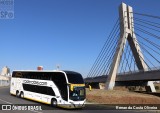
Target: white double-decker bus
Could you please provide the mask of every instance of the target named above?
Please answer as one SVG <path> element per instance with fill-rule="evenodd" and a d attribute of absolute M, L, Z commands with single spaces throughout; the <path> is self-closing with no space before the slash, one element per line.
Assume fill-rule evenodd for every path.
<path fill-rule="evenodd" d="M 12 95 L 16 95 L 18 97 L 24 98 L 36 101 L 47 104 L 51 104 L 53 106 L 57 106 L 65 108 L 81 108 L 85 106 L 86 97 L 85 86 L 82 76 L 79 73 L 71 71 L 44 71 L 40 70 L 42 71 L 13 71 L 11 81 L 10 88 L 10 92 Z"/>

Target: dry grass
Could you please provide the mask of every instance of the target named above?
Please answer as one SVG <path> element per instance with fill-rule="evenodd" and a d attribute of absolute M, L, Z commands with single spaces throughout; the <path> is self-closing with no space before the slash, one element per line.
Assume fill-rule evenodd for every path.
<path fill-rule="evenodd" d="M 90 102 L 98 103 L 109 104 L 160 104 L 160 97 L 155 96 L 151 95 L 138 93 L 134 92 L 125 91 L 115 90 L 109 91 L 98 89 L 92 89 L 92 91 L 89 91 L 89 89 L 86 89 L 87 93 L 87 101 Z"/>

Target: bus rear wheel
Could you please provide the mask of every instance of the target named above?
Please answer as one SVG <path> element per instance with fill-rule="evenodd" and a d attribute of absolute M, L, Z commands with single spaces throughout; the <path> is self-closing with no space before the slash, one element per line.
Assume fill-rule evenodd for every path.
<path fill-rule="evenodd" d="M 57 100 L 56 99 L 52 99 L 51 102 L 51 106 L 56 107 L 57 107 Z"/>

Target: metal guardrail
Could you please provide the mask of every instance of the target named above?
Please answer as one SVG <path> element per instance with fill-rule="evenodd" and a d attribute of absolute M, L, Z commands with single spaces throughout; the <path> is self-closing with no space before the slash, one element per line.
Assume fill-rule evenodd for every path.
<path fill-rule="evenodd" d="M 138 73 L 142 73 L 156 71 L 160 71 L 160 67 L 152 67 L 154 68 L 149 68 L 145 69 L 148 71 L 141 70 L 129 71 L 130 72 L 117 73 L 118 76 L 125 75 L 130 75 Z M 106 75 L 102 75 L 100 76 L 88 77 L 84 79 L 93 79 L 98 78 L 103 76 L 104 78 L 108 76 Z"/>
<path fill-rule="evenodd" d="M 118 75 L 130 75 L 138 73 L 142 73 L 156 71 L 160 71 L 160 67 L 154 67 L 152 68 L 148 68 L 144 71 L 145 70 L 138 70 L 126 72 L 116 74 Z"/>

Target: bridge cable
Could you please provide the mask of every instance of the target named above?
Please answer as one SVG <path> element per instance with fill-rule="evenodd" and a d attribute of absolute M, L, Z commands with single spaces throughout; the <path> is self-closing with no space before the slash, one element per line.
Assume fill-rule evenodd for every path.
<path fill-rule="evenodd" d="M 159 53 L 150 47 L 148 46 L 144 43 L 140 41 L 139 40 L 140 43 L 148 48 L 153 51 L 157 54 L 160 55 L 160 53 Z"/>
<path fill-rule="evenodd" d="M 151 68 L 140 54 L 139 56 L 144 62 L 151 71 Z M 144 55 L 144 51 L 143 53 L 140 49 L 140 52 Z M 141 47 L 137 41 L 138 44 L 137 45 Z M 138 40 L 133 39 L 136 41 Z M 144 57 L 145 57 L 146 56 L 144 56 Z"/>
<path fill-rule="evenodd" d="M 160 16 L 156 16 L 145 14 L 134 12 L 135 13 L 131 12 L 132 13 L 138 15 L 149 17 L 153 18 L 160 19 Z"/>
<path fill-rule="evenodd" d="M 160 24 L 158 23 L 152 22 L 150 21 L 137 18 L 134 17 L 134 21 L 137 22 L 138 22 L 151 26 L 158 28 L 160 28 Z M 134 23 L 134 22 L 133 21 L 133 23 Z M 158 25 L 158 26 L 157 27 L 157 25 Z"/>
<path fill-rule="evenodd" d="M 115 47 L 111 50 L 113 50 L 113 54 L 110 55 L 108 62 L 105 63 L 107 64 L 103 64 L 107 66 L 105 66 L 106 72 L 107 73 L 102 73 L 108 75 L 109 73 L 109 71 L 111 66 L 112 60 L 113 62 L 114 55 L 116 51 L 117 46 L 113 46 Z M 117 41 L 115 45 L 119 44 L 118 43 L 118 41 Z M 118 35 L 118 37 L 119 37 L 119 36 Z M 108 56 L 109 56 L 109 55 L 108 54 Z"/>
<path fill-rule="evenodd" d="M 147 26 L 134 22 L 135 25 L 141 26 L 155 31 L 160 32 L 160 30 L 157 30 L 153 28 L 151 28 Z"/>
<path fill-rule="evenodd" d="M 90 75 L 91 75 L 96 72 L 93 70 L 95 70 L 97 65 L 99 65 L 96 63 L 98 63 L 100 59 L 102 54 L 104 54 L 105 48 L 106 50 L 106 45 L 107 45 L 109 41 L 110 43 L 111 38 L 110 38 L 112 35 L 114 31 L 115 33 L 115 28 L 118 28 L 116 27 L 118 23 L 118 19 L 112 30 L 108 38 L 110 39 L 108 41 L 107 39 L 102 49 L 95 62 L 93 66 L 92 67 L 91 71 L 89 72 L 91 72 Z"/>
<path fill-rule="evenodd" d="M 111 56 L 112 57 L 114 55 L 115 52 L 115 48 L 116 46 L 113 46 L 117 44 L 110 44 L 109 47 L 106 49 L 111 50 L 109 52 L 106 52 L 106 55 L 105 56 L 109 55 L 108 56 Z M 103 68 L 101 68 L 99 67 L 99 71 L 97 70 L 97 75 L 103 73 L 102 71 L 103 71 L 103 69 L 104 68 L 107 61 L 109 62 L 110 59 L 110 57 L 108 59 L 106 59 L 107 57 L 104 57 L 104 59 L 102 60 L 104 63 L 101 63 L 101 67 L 103 67 Z M 115 47 L 111 49 L 111 47 Z M 114 43 L 117 41 L 114 41 Z M 118 36 L 119 37 L 119 36 Z M 115 40 L 115 39 L 114 40 Z"/>
<path fill-rule="evenodd" d="M 142 46 L 141 46 L 151 57 L 152 55 L 152 59 L 153 57 L 160 65 L 160 61 L 155 58 L 151 53 Z"/>
<path fill-rule="evenodd" d="M 156 35 L 145 30 L 138 27 L 136 28 L 134 29 L 136 29 L 142 32 L 151 36 L 155 38 L 160 39 L 160 37 Z M 137 29 L 137 28 L 138 28 L 139 29 Z"/>
<path fill-rule="evenodd" d="M 138 39 L 139 41 L 138 37 L 137 40 L 134 38 L 133 37 L 134 41 L 138 42 L 137 43 L 136 47 L 138 45 L 143 49 L 142 45 L 140 45 Z M 141 58 L 150 70 L 151 70 L 150 66 L 148 65 L 144 59 L 145 58 L 142 58 L 139 54 L 139 58 L 140 56 Z M 140 36 L 142 38 L 144 38 L 139 35 L 140 34 L 134 33 L 136 32 L 132 30 L 132 32 L 138 36 Z M 141 50 L 139 51 L 143 54 L 144 54 Z M 144 56 L 148 61 L 148 58 L 146 58 L 145 54 Z M 150 61 L 149 60 L 149 62 L 150 62 Z"/>
<path fill-rule="evenodd" d="M 152 56 L 143 46 L 143 45 L 139 43 L 140 47 L 150 55 Z M 144 56 L 152 65 L 152 66 L 156 68 L 156 66 L 147 58 L 148 57 L 144 55 Z M 138 42 L 140 42 L 139 40 Z M 150 69 L 151 69 L 151 68 L 150 67 Z"/>
<path fill-rule="evenodd" d="M 160 46 L 154 42 L 151 41 L 143 37 L 137 33 L 135 33 L 136 35 L 140 37 L 140 38 L 144 40 L 155 47 L 156 48 L 160 50 Z"/>
<path fill-rule="evenodd" d="M 114 44 L 116 41 L 114 41 L 117 36 L 115 38 L 113 38 L 112 42 L 108 45 L 108 48 L 106 49 L 111 50 L 109 52 L 105 52 L 109 54 L 108 56 L 110 56 L 114 54 L 114 51 L 113 51 L 114 48 L 113 49 L 111 49 L 112 47 L 116 47 L 114 46 L 115 44 Z M 107 62 L 109 59 L 106 59 L 107 57 L 106 57 L 107 55 L 105 53 L 102 58 L 105 58 L 103 60 L 101 60 L 102 62 L 100 62 L 100 66 L 98 67 L 98 70 L 97 70 L 95 75 L 97 75 L 101 73 L 100 71 L 103 69 L 104 67 L 102 68 L 103 65 L 102 64 L 103 61 L 106 61 L 104 63 Z M 99 71 L 98 71 L 99 70 Z"/>
<path fill-rule="evenodd" d="M 101 55 L 105 54 L 104 53 L 105 48 L 106 50 L 106 45 L 110 42 L 111 38 L 109 37 L 112 37 L 112 35 L 115 31 L 115 29 L 119 27 L 116 26 L 119 25 L 118 22 L 119 19 L 118 18 L 111 32 L 108 37 L 109 39 L 107 40 L 106 41 L 102 49 L 97 58 L 90 71 L 87 77 L 91 77 L 94 72 L 95 74 L 95 69 L 97 65 L 97 64 L 99 61 L 101 57 Z"/>
<path fill-rule="evenodd" d="M 116 37 L 112 38 L 111 42 L 107 45 L 109 46 L 107 46 L 106 45 L 104 52 L 106 52 L 102 55 L 100 61 L 99 59 L 99 64 L 97 65 L 97 69 L 94 74 L 95 76 L 99 73 L 98 69 L 99 70 L 101 66 L 102 68 L 102 63 L 105 59 L 106 53 L 107 53 L 113 54 L 112 53 L 110 50 L 110 48 L 109 51 L 108 53 L 106 50 L 107 49 L 109 49 L 106 47 L 110 46 L 108 47 L 111 47 L 111 44 L 113 46 L 115 42 L 113 41 L 115 38 Z M 112 37 L 113 37 L 113 36 L 112 35 Z"/>

